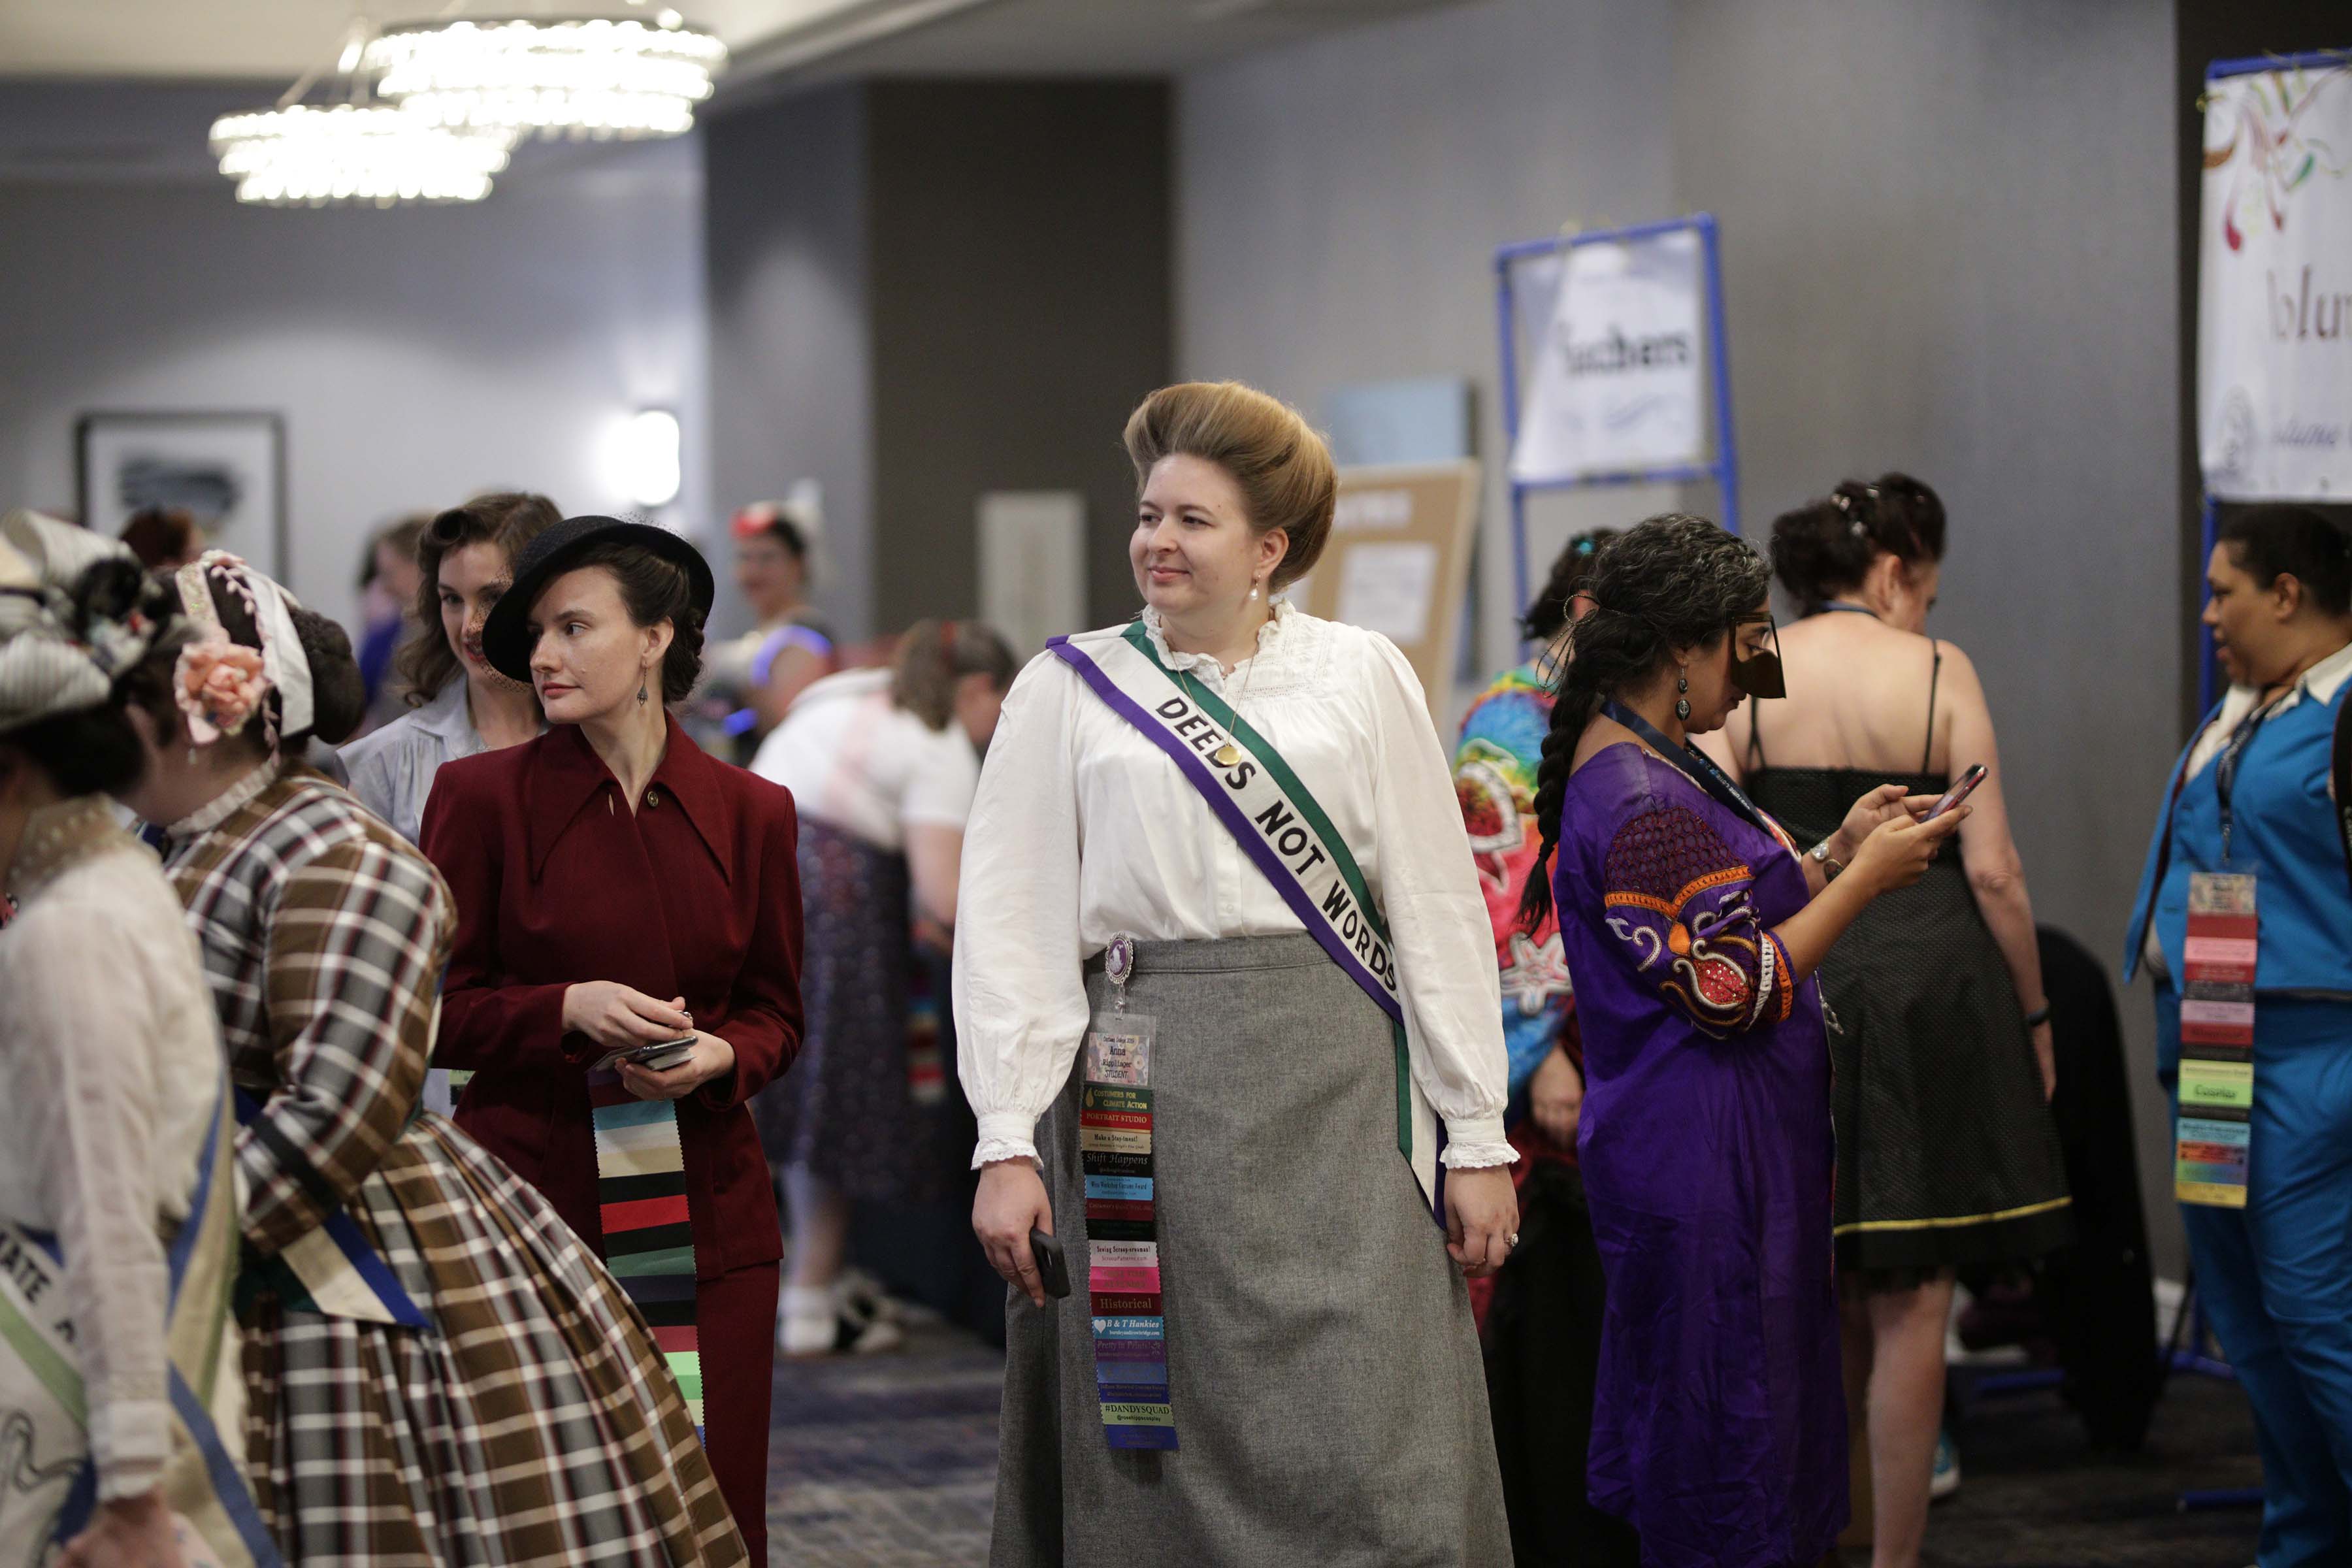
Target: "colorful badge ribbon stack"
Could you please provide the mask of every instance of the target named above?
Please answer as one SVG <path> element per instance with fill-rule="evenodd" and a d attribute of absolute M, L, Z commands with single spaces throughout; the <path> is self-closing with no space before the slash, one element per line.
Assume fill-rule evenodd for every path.
<path fill-rule="evenodd" d="M 1086 1046 L 1078 1142 L 1085 1185 L 1090 1295 L 1099 1405 L 1108 1445 L 1115 1449 L 1175 1449 L 1179 1447 L 1171 1402 L 1153 1173 L 1153 1099 L 1150 1076 L 1153 1020 L 1126 1012 L 1125 985 L 1134 963 L 1133 939 L 1120 936 L 1106 951 L 1106 969 L 1118 998 L 1113 1010 L 1097 1015 Z"/>
<path fill-rule="evenodd" d="M 599 1183 L 600 1215 L 607 1268 L 644 1316 L 675 1378 L 700 1436 L 704 1425 L 703 1384 L 696 1314 L 696 1265 L 678 1125 L 673 1102 L 639 1100 L 629 1093 L 615 1072 L 607 1068 L 588 1076 Z"/>
<path fill-rule="evenodd" d="M 2255 973 L 2259 949 L 2255 877 L 2202 872 L 2191 876 L 2183 961 L 2176 1194 L 2179 1202 L 2242 1208 L 2246 1202 L 2254 1089 L 2252 1058 Z"/>

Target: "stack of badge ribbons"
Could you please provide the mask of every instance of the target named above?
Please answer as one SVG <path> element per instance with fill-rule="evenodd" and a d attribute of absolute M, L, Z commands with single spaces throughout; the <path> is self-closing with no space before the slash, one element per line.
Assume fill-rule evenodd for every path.
<path fill-rule="evenodd" d="M 599 1183 L 599 1211 L 606 1268 L 644 1317 L 681 1393 L 699 1438 L 705 1428 L 703 1380 L 698 1326 L 696 1260 L 679 1129 L 674 1101 L 636 1100 L 610 1068 L 588 1075 Z"/>
<path fill-rule="evenodd" d="M 2246 1202 L 2254 1089 L 2252 1058 L 2255 975 L 2259 951 L 2254 878 L 2251 876 L 2197 872 L 2191 879 L 2184 952 L 2175 1195 L 2180 1202 L 2242 1208 Z"/>
<path fill-rule="evenodd" d="M 1098 1398 L 1108 1443 L 1114 1449 L 1174 1449 L 1179 1447 L 1169 1394 L 1167 1347 L 1157 1229 L 1152 1148 L 1153 1104 L 1150 1076 L 1150 1020 L 1121 1016 L 1098 1021 L 1087 1044 L 1079 1136 L 1085 1187 L 1089 1279 Z"/>

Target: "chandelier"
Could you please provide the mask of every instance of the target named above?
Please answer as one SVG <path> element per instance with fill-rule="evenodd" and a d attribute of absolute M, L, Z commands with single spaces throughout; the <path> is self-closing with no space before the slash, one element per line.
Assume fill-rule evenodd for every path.
<path fill-rule="evenodd" d="M 223 174 L 236 180 L 239 202 L 281 205 L 367 203 L 387 207 L 398 202 L 458 203 L 479 201 L 490 193 L 491 177 L 507 167 L 511 136 L 436 128 L 394 108 L 353 102 L 314 107 L 299 103 L 221 117 L 212 126 L 210 143 Z"/>
<path fill-rule="evenodd" d="M 425 126 L 446 132 L 631 139 L 677 135 L 691 128 L 694 107 L 711 94 L 711 77 L 726 63 L 727 47 L 714 35 L 685 25 L 676 11 L 664 10 L 653 24 L 633 17 L 460 19 L 389 28 L 365 45 L 362 67 L 376 75 L 376 92 Z"/>

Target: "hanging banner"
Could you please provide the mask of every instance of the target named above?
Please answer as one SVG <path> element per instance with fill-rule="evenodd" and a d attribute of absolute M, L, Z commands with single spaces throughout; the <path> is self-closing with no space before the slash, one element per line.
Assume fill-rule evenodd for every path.
<path fill-rule="evenodd" d="M 1701 373 L 1704 314 L 1701 247 L 1697 232 L 1685 227 L 1635 240 L 1577 245 L 1567 253 L 1553 316 L 1529 368 L 1525 413 L 1512 456 L 1511 479 L 1522 485 L 1546 484 L 1596 474 L 1695 464 L 1704 459 L 1706 435 Z"/>
<path fill-rule="evenodd" d="M 2200 213 L 2199 391 L 2200 462 L 2208 492 L 2228 500 L 2342 500 L 2352 496 L 2352 68 L 2334 67 L 2234 75 L 2208 80 Z"/>

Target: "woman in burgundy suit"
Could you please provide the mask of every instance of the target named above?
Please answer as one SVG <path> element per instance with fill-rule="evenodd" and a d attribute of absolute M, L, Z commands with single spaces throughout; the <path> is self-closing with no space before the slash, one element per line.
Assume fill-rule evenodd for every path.
<path fill-rule="evenodd" d="M 766 1167 L 746 1102 L 787 1067 L 801 1044 L 801 903 L 795 864 L 796 816 L 788 792 L 699 752 L 667 710 L 694 685 L 713 581 L 691 544 L 652 525 L 575 517 L 533 539 L 482 637 L 492 666 L 535 687 L 551 728 L 533 742 L 444 765 L 423 816 L 422 847 L 449 883 L 459 912 L 436 1064 L 474 1070 L 456 1120 L 540 1191 L 604 1261 L 652 1324 L 702 1429 L 713 1469 L 756 1562 L 765 1562 L 765 1484 L 780 1235 Z"/>

